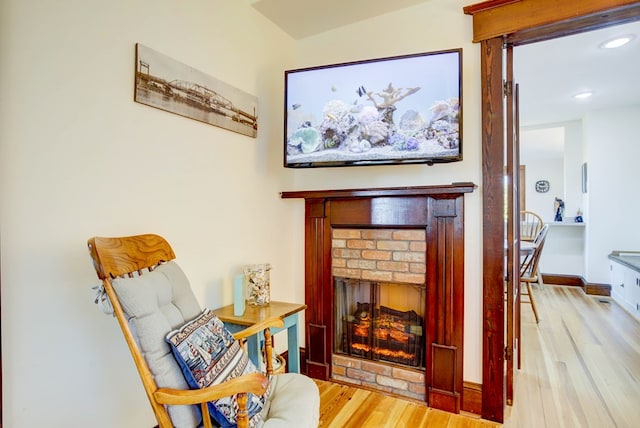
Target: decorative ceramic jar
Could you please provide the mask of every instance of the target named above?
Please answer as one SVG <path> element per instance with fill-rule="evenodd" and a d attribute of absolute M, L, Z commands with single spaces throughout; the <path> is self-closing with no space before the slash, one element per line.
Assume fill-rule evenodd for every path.
<path fill-rule="evenodd" d="M 270 273 L 271 265 L 267 263 L 263 264 L 259 264 L 247 265 L 243 267 L 246 284 L 246 297 L 248 305 L 267 305 L 270 301 Z"/>

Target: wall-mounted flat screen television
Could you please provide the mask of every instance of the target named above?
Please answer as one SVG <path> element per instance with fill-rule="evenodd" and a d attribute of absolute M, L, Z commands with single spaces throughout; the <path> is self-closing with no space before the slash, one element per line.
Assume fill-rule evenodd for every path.
<path fill-rule="evenodd" d="M 399 56 L 306 68 L 285 71 L 285 119 L 284 166 L 292 168 L 423 163 L 429 164 L 462 160 L 462 86 L 461 81 L 462 49 Z"/>

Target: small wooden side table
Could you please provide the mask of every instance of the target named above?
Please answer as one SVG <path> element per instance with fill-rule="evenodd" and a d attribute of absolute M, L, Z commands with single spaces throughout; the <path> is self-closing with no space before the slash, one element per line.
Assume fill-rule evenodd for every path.
<path fill-rule="evenodd" d="M 269 304 L 261 306 L 247 305 L 244 314 L 240 316 L 235 316 L 234 311 L 233 304 L 219 308 L 213 311 L 218 318 L 223 321 L 229 330 L 233 333 L 237 332 L 260 321 L 270 318 L 279 318 L 283 320 L 284 324 L 283 328 L 271 328 L 271 333 L 274 334 L 286 329 L 288 337 L 288 362 L 289 372 L 300 373 L 300 365 L 298 335 L 298 324 L 299 318 L 298 313 L 306 309 L 307 305 L 301 304 L 271 301 Z M 264 335 L 261 331 L 260 333 L 252 336 L 247 339 L 249 357 L 256 366 L 260 369 L 264 369 L 264 365 L 261 357 L 261 345 L 264 341 Z"/>

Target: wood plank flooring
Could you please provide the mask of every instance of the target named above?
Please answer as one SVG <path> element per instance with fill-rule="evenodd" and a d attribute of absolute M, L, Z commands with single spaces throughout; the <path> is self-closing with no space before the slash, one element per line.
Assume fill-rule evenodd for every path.
<path fill-rule="evenodd" d="M 640 324 L 607 297 L 588 296 L 578 287 L 545 285 L 543 289 L 533 288 L 541 321 L 536 325 L 530 305 L 523 303 L 522 312 L 523 345 L 522 368 L 516 372 L 514 406 L 506 408 L 504 427 L 509 428 L 584 428 L 625 428 L 640 427 Z M 410 401 L 394 398 L 381 394 L 330 382 L 317 381 L 321 393 L 320 428 L 366 428 L 440 427 L 455 428 L 496 427 L 500 425 L 479 418 L 442 412 Z"/>
<path fill-rule="evenodd" d="M 522 312 L 522 368 L 516 372 L 514 405 L 506 410 L 505 427 L 551 427 L 555 428 L 594 427 L 640 427 L 640 324 L 608 297 L 586 295 L 579 287 L 546 285 L 533 290 L 540 316 L 540 323 L 536 326 L 530 305 L 523 303 Z"/>
<path fill-rule="evenodd" d="M 319 387 L 321 399 L 320 418 L 319 428 L 401 428 L 436 427 L 459 428 L 499 427 L 500 425 L 477 418 L 454 414 L 430 408 L 424 405 L 405 400 L 390 397 L 379 393 L 335 383 L 315 380 Z"/>

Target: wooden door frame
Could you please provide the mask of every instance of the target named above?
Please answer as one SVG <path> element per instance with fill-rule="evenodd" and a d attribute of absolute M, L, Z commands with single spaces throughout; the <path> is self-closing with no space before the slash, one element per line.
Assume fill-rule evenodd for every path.
<path fill-rule="evenodd" d="M 507 219 L 506 242 L 506 275 L 505 282 L 507 295 L 506 300 L 506 315 L 505 319 L 506 329 L 505 359 L 506 363 L 506 405 L 512 405 L 514 393 L 514 354 L 518 351 L 518 343 L 516 339 L 520 336 L 518 328 L 520 326 L 519 313 L 516 309 L 516 304 L 519 304 L 519 253 L 520 249 L 519 244 L 519 220 L 519 205 L 517 195 L 518 188 L 517 173 L 519 162 L 517 147 L 517 123 L 518 107 L 516 103 L 516 87 L 513 76 L 513 47 L 509 46 L 506 50 L 506 81 L 504 90 L 506 103 L 506 160 L 505 164 L 506 192 L 506 213 Z"/>
<path fill-rule="evenodd" d="M 504 348 L 505 344 L 504 325 L 504 249 L 502 244 L 505 234 L 505 226 L 502 216 L 504 200 L 503 170 L 504 166 L 504 117 L 502 73 L 503 65 L 502 48 L 508 44 L 516 46 L 640 20 L 640 2 L 633 0 L 584 0 L 577 2 L 559 2 L 555 0 L 490 0 L 463 8 L 464 13 L 473 16 L 473 41 L 480 43 L 481 54 L 482 114 L 483 260 L 483 329 L 482 418 L 503 423 L 505 405 Z"/>

